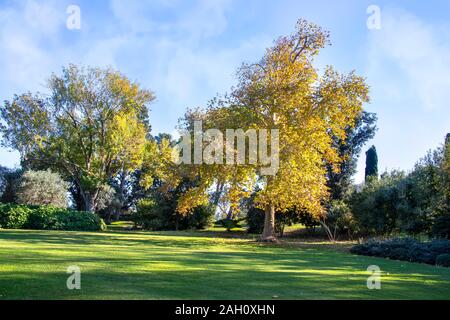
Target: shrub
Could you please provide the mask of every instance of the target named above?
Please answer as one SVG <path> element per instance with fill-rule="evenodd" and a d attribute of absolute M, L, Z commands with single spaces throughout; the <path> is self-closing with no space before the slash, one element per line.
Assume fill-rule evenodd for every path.
<path fill-rule="evenodd" d="M 31 213 L 32 209 L 26 206 L 20 206 L 12 204 L 0 204 L 0 228 L 9 229 L 21 229 L 26 225 L 28 217 Z"/>
<path fill-rule="evenodd" d="M 0 204 L 0 227 L 7 229 L 24 229 L 47 230 L 85 231 L 96 231 L 105 230 L 106 226 L 103 221 L 96 214 L 88 212 L 83 212 L 64 209 L 47 206 L 30 206 L 10 204 Z"/>
<path fill-rule="evenodd" d="M 248 210 L 246 221 L 247 219 L 247 232 L 251 234 L 261 234 L 263 230 L 264 226 L 264 220 L 265 216 L 264 211 L 258 208 L 252 207 Z"/>
<path fill-rule="evenodd" d="M 442 254 L 438 256 L 437 255 L 436 261 L 436 265 L 444 267 L 450 267 L 450 254 Z"/>
<path fill-rule="evenodd" d="M 214 208 L 211 206 L 200 206 L 196 208 L 195 208 L 190 216 L 187 217 L 189 220 L 188 226 L 197 229 L 206 229 L 213 226 L 215 221 L 215 219 L 214 214 L 215 216 Z"/>
<path fill-rule="evenodd" d="M 81 211 L 83 212 L 68 210 L 61 210 L 57 212 L 57 219 L 54 230 L 79 231 L 96 231 L 105 230 L 106 226 L 104 222 L 100 217 L 93 213 L 89 212 Z"/>
<path fill-rule="evenodd" d="M 137 204 L 137 211 L 132 215 L 132 219 L 135 224 L 145 230 L 164 230 L 167 225 L 167 221 L 161 213 L 161 210 L 158 210 L 158 206 L 157 206 L 155 201 L 151 199 L 141 199 Z"/>
<path fill-rule="evenodd" d="M 290 226 L 301 221 L 301 217 L 305 216 L 308 214 L 302 211 L 297 211 L 293 209 L 285 212 L 275 211 L 275 231 L 281 238 L 284 234 L 284 230 L 285 226 Z M 251 206 L 248 211 L 246 216 L 247 226 L 247 232 L 251 234 L 262 234 L 264 226 L 265 214 L 264 210 Z"/>
<path fill-rule="evenodd" d="M 435 220 L 431 231 L 431 235 L 435 237 L 440 237 L 450 239 L 450 213 L 446 213 L 448 214 L 438 216 Z"/>
<path fill-rule="evenodd" d="M 357 245 L 351 248 L 351 252 L 355 254 L 361 255 L 381 257 L 397 260 L 401 260 L 413 262 L 432 264 L 438 264 L 438 257 L 442 255 L 450 255 L 450 241 L 446 240 L 437 240 L 430 242 L 422 242 L 409 238 L 402 238 L 400 239 L 395 239 L 384 241 L 370 241 L 364 244 Z"/>
<path fill-rule="evenodd" d="M 67 208 L 68 201 L 67 198 L 67 191 L 70 185 L 62 179 L 58 173 L 54 173 L 49 170 L 45 171 L 30 171 L 23 172 L 23 175 L 16 181 L 16 200 L 18 204 L 37 205 L 49 205 L 61 208 Z"/>
<path fill-rule="evenodd" d="M 200 206 L 196 208 L 189 214 L 185 215 L 181 215 L 176 212 L 176 206 L 169 204 L 165 201 L 158 201 L 151 199 L 143 199 L 139 201 L 136 208 L 138 210 L 132 214 L 131 218 L 135 225 L 140 227 L 145 230 L 153 230 L 157 231 L 162 230 L 175 230 L 198 229 L 204 229 L 214 225 L 214 209 L 210 206 Z"/>

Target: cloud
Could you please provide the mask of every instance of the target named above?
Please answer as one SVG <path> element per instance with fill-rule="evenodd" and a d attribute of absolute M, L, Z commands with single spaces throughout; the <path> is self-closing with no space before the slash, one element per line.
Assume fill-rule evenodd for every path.
<path fill-rule="evenodd" d="M 25 84 L 36 84 L 27 88 L 31 90 L 37 87 L 37 83 L 42 83 L 42 77 L 50 68 L 54 61 L 50 56 L 46 47 L 51 47 L 53 42 L 58 36 L 59 31 L 64 24 L 64 10 L 62 15 L 58 15 L 57 5 L 56 2 L 40 2 L 30 0 L 18 2 L 14 8 L 0 8 L 0 24 L 2 27 L 0 31 L 0 68 L 3 74 L 1 82 L 2 86 L 12 86 L 17 88 L 23 88 Z"/>
<path fill-rule="evenodd" d="M 386 82 L 386 91 L 394 96 L 401 96 L 404 89 L 408 90 L 417 97 L 423 107 L 427 110 L 436 110 L 447 108 L 450 97 L 450 54 L 450 45 L 445 40 L 446 35 L 439 29 L 428 24 L 409 12 L 399 9 L 386 8 L 381 10 L 382 24 L 382 29 L 378 31 L 372 31 L 370 35 L 370 62 L 371 66 L 369 76 L 388 79 L 387 75 L 380 76 L 379 72 L 386 72 L 386 66 L 390 66 L 399 70 L 407 83 L 403 84 L 396 84 L 391 81 Z"/>

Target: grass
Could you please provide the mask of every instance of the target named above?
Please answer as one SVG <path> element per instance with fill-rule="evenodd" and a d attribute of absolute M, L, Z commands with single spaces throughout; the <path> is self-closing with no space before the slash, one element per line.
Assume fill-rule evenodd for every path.
<path fill-rule="evenodd" d="M 252 237 L 241 237 L 238 232 L 224 238 L 224 233 L 206 232 L 163 232 L 153 233 L 122 231 L 118 225 L 115 231 L 100 233 L 10 230 L 0 230 L 0 299 L 274 299 L 450 299 L 450 269 L 418 264 L 352 255 L 345 250 L 337 250 L 328 243 L 308 243 L 292 241 L 279 245 L 264 245 L 254 242 Z M 382 290 L 367 290 L 368 265 L 378 265 L 382 271 Z M 81 290 L 70 290 L 66 289 L 67 267 L 75 264 L 81 268 Z"/>

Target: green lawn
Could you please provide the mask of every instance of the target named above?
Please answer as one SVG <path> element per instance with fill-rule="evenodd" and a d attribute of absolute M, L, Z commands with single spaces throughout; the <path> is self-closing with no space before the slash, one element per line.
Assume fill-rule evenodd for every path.
<path fill-rule="evenodd" d="M 118 231 L 101 233 L 7 230 L 0 230 L 0 299 L 273 299 L 420 299 L 450 299 L 450 269 L 438 268 L 432 266 L 357 256 L 331 248 L 325 244 L 289 244 L 269 246 L 256 243 L 251 239 L 225 238 L 213 232 L 194 233 L 172 232 L 148 233 Z M 70 291 L 66 287 L 66 268 L 75 264 L 82 269 L 81 290 Z M 369 273 L 365 272 L 369 265 L 378 265 L 382 270 L 382 290 L 368 290 L 365 283 Z"/>

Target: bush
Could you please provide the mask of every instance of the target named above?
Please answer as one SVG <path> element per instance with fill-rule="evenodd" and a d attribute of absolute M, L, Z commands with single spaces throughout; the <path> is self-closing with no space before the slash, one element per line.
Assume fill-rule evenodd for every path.
<path fill-rule="evenodd" d="M 30 170 L 23 173 L 23 174 L 16 182 L 16 200 L 18 204 L 35 205 L 49 205 L 60 208 L 67 208 L 68 203 L 67 196 L 67 191 L 69 187 L 68 183 L 64 181 L 58 173 L 54 173 L 49 170 L 43 171 L 34 171 Z"/>
<path fill-rule="evenodd" d="M 29 216 L 32 211 L 32 209 L 26 206 L 22 206 L 11 204 L 0 204 L 0 228 L 7 229 L 19 229 L 23 228 L 26 224 Z"/>
<path fill-rule="evenodd" d="M 106 226 L 103 221 L 95 214 L 88 212 L 83 212 L 64 209 L 47 206 L 30 206 L 10 204 L 0 204 L 0 228 L 9 229 L 24 229 L 47 230 L 85 231 L 96 231 L 105 230 Z"/>
<path fill-rule="evenodd" d="M 450 239 L 450 215 L 448 212 L 447 214 L 438 216 L 435 220 L 432 228 L 431 235 L 435 237 L 440 237 Z"/>
<path fill-rule="evenodd" d="M 450 254 L 443 254 L 438 256 L 437 255 L 436 261 L 436 265 L 444 267 L 450 267 Z"/>
<path fill-rule="evenodd" d="M 247 219 L 247 232 L 251 234 L 261 234 L 263 230 L 264 226 L 264 223 L 265 215 L 264 211 L 258 208 L 252 207 L 248 210 L 246 221 Z"/>
<path fill-rule="evenodd" d="M 431 242 L 420 242 L 414 239 L 408 238 L 402 238 L 400 239 L 395 239 L 384 241 L 370 241 L 364 244 L 357 245 L 351 248 L 351 252 L 355 254 L 361 255 L 381 257 L 397 260 L 430 264 L 438 264 L 438 257 L 444 255 L 442 256 L 450 255 L 450 241 L 446 240 L 435 240 Z"/>
<path fill-rule="evenodd" d="M 217 221 L 218 225 L 223 226 L 221 227 L 225 228 L 229 233 L 232 229 L 240 227 L 239 226 L 239 221 L 235 219 L 224 219 Z"/>
<path fill-rule="evenodd" d="M 215 215 L 214 208 L 211 206 L 200 206 L 196 208 L 195 208 L 193 212 L 190 216 L 186 217 L 189 219 L 188 226 L 192 228 L 192 227 L 196 229 L 206 229 L 213 226 L 215 221 Z"/>
<path fill-rule="evenodd" d="M 57 215 L 57 220 L 55 226 L 55 230 L 78 231 L 96 231 L 105 230 L 106 226 L 104 222 L 100 217 L 93 213 L 84 211 L 60 210 Z"/>
<path fill-rule="evenodd" d="M 176 212 L 176 207 L 171 204 L 169 205 L 164 201 L 157 202 L 156 200 L 150 199 L 141 199 L 137 205 L 137 211 L 133 213 L 131 218 L 135 225 L 140 227 L 145 230 L 152 230 L 156 231 L 163 230 L 175 230 L 198 229 L 206 229 L 214 224 L 214 209 L 210 206 L 200 206 L 196 208 L 189 214 L 185 215 L 181 215 Z"/>

